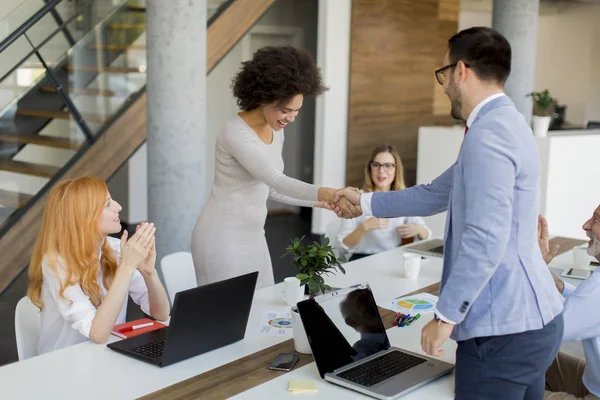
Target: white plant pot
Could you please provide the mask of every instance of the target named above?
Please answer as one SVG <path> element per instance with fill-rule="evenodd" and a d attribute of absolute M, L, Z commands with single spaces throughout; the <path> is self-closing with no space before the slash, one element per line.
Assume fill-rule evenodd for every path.
<path fill-rule="evenodd" d="M 300 316 L 296 307 L 292 307 L 291 311 L 292 317 L 292 325 L 293 331 L 294 345 L 296 352 L 306 354 L 313 354 Z"/>
<path fill-rule="evenodd" d="M 546 137 L 548 133 L 549 128 L 551 121 L 551 116 L 533 116 L 532 119 L 533 131 L 533 135 L 537 137 Z"/>

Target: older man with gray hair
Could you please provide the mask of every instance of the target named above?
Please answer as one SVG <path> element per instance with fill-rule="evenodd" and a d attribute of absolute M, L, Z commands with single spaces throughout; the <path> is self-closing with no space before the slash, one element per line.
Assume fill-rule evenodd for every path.
<path fill-rule="evenodd" d="M 585 360 L 567 354 L 563 352 L 559 352 L 553 363 L 547 371 L 545 400 L 600 400 L 600 271 L 594 273 L 576 288 L 553 275 L 557 288 L 565 298 L 563 314 L 564 318 L 564 331 L 563 342 L 582 341 L 585 355 Z M 600 205 L 589 220 L 584 223 L 583 228 L 590 239 L 587 253 L 600 261 Z M 543 258 L 548 264 L 557 253 L 558 247 L 549 249 L 547 221 L 540 215 L 538 227 L 538 237 Z"/>

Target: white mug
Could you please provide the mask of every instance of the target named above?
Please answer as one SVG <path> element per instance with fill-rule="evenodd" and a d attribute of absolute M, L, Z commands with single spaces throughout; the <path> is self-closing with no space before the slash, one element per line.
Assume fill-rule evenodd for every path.
<path fill-rule="evenodd" d="M 588 248 L 587 244 L 579 246 L 573 248 L 573 256 L 575 267 L 581 269 L 587 269 L 591 262 L 591 258 L 587 252 Z"/>
<path fill-rule="evenodd" d="M 291 311 L 292 317 L 292 325 L 293 331 L 294 347 L 297 352 L 305 354 L 313 354 L 300 316 L 296 307 L 292 307 Z"/>
<path fill-rule="evenodd" d="M 421 265 L 421 255 L 407 252 L 403 254 L 403 261 L 404 273 L 405 277 L 409 279 L 416 280 L 419 274 L 420 269 Z"/>
<path fill-rule="evenodd" d="M 298 302 L 303 300 L 304 296 L 304 286 L 300 286 L 300 280 L 295 277 L 289 277 L 284 279 L 284 289 L 283 287 L 282 295 L 286 303 L 290 306 L 295 306 Z"/>

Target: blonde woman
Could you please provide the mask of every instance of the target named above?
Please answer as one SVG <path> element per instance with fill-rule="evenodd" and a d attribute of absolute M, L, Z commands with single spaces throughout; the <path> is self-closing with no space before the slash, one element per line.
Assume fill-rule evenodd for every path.
<path fill-rule="evenodd" d="M 34 248 L 29 268 L 29 286 L 27 294 L 30 299 L 41 311 L 42 326 L 38 349 L 39 355 L 91 339 L 97 343 L 106 343 L 114 325 L 125 322 L 128 293 L 145 313 L 159 320 L 166 320 L 169 315 L 169 301 L 155 269 L 156 256 L 154 239 L 155 229 L 152 223 L 142 223 L 130 240 L 125 230 L 120 240 L 107 236 L 121 231 L 119 216 L 122 207 L 111 198 L 105 182 L 99 179 L 86 177 L 61 182 L 51 190 L 46 206 L 39 235 Z"/>
<path fill-rule="evenodd" d="M 338 242 L 341 249 L 341 253 L 353 260 L 394 248 L 400 245 L 402 241 L 423 240 L 431 237 L 431 232 L 421 217 L 405 217 L 385 219 L 361 216 L 360 217 L 343 221 L 342 227 L 338 236 Z M 365 167 L 365 180 L 363 188 L 363 192 L 385 192 L 393 190 L 402 190 L 406 187 L 404 182 L 402 162 L 396 149 L 390 145 L 383 145 L 374 149 L 368 163 Z"/>

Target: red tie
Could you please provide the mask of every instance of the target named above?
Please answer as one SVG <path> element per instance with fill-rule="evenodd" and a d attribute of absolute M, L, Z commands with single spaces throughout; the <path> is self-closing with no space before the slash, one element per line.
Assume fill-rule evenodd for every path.
<path fill-rule="evenodd" d="M 468 133 L 469 128 L 467 125 L 465 128 L 464 134 L 466 137 L 467 131 Z"/>

